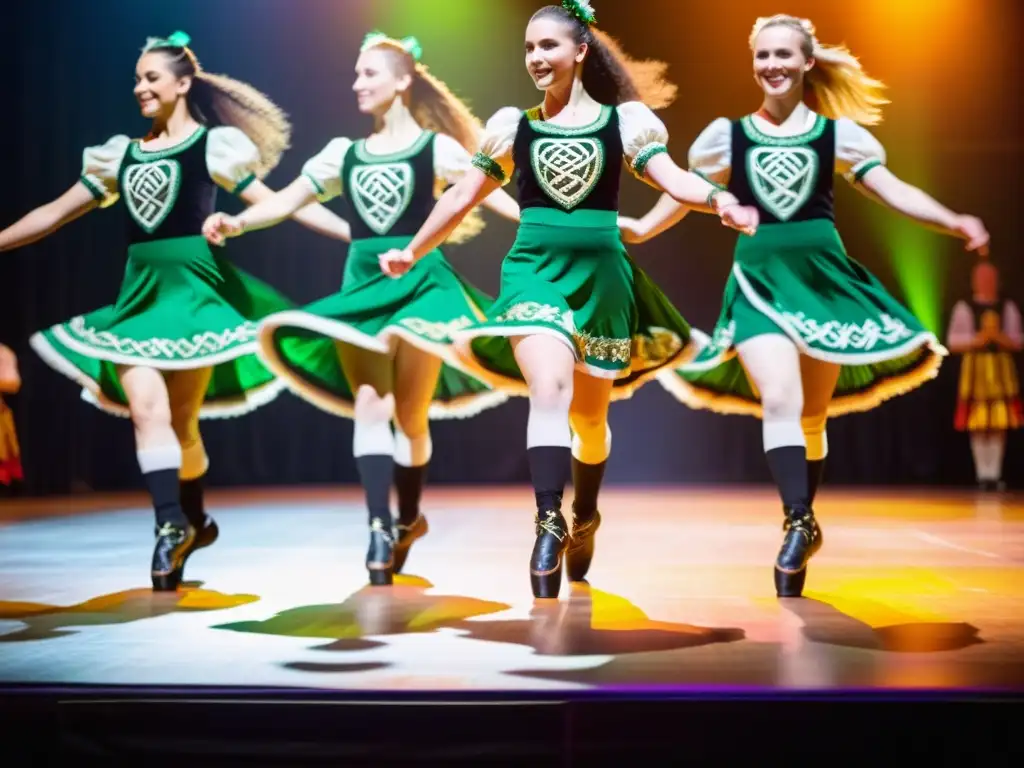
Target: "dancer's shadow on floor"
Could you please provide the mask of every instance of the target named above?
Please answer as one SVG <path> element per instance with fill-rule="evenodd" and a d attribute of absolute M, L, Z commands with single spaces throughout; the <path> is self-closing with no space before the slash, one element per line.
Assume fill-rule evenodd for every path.
<path fill-rule="evenodd" d="M 0 643 L 52 639 L 74 634 L 70 629 L 91 626 L 111 626 L 164 616 L 173 613 L 223 610 L 257 602 L 259 596 L 244 594 L 230 595 L 208 590 L 184 587 L 175 592 L 156 592 L 148 588 L 133 589 L 96 597 L 76 605 L 62 606 L 25 602 L 0 601 L 0 620 L 15 620 L 23 623 L 25 627 L 0 636 Z"/>
<path fill-rule="evenodd" d="M 875 627 L 842 611 L 829 603 L 827 595 L 821 595 L 821 599 L 809 597 L 780 599 L 780 604 L 803 622 L 803 635 L 810 641 L 822 644 L 868 650 L 909 653 L 927 653 L 959 650 L 985 642 L 978 636 L 979 629 L 970 624 L 959 622 L 917 622 Z"/>
<path fill-rule="evenodd" d="M 396 575 L 392 587 L 363 587 L 339 604 L 310 605 L 286 610 L 264 621 L 249 621 L 218 625 L 215 629 L 280 636 L 328 639 L 333 641 L 311 649 L 336 652 L 369 650 L 385 644 L 370 637 L 417 633 L 429 633 L 441 628 L 459 626 L 470 617 L 503 612 L 511 607 L 507 604 L 460 596 L 426 594 L 433 585 L 424 578 L 408 575 Z M 297 662 L 284 665 L 288 669 L 316 672 L 364 671 L 387 666 L 383 664 L 342 664 Z"/>
<path fill-rule="evenodd" d="M 651 620 L 640 609 L 624 598 L 591 588 L 586 582 L 572 583 L 568 601 L 536 600 L 528 619 L 506 620 L 466 621 L 460 627 L 467 638 L 532 647 L 537 655 L 549 656 L 626 655 L 678 650 L 719 643 L 731 643 L 745 638 L 744 630 L 737 628 L 711 628 Z"/>

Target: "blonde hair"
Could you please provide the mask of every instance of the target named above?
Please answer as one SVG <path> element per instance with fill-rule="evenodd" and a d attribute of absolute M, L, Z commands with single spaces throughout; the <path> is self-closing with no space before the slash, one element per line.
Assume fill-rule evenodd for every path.
<path fill-rule="evenodd" d="M 248 84 L 224 75 L 210 73 L 203 70 L 190 47 L 160 44 L 147 47 L 146 52 L 161 51 L 168 57 L 171 71 L 177 77 L 192 77 L 192 85 L 187 97 L 190 113 L 200 123 L 212 125 L 230 125 L 238 128 L 256 145 L 261 159 L 252 171 L 261 180 L 278 164 L 284 152 L 289 148 L 292 128 L 286 114 L 264 94 Z"/>
<path fill-rule="evenodd" d="M 583 87 L 598 102 L 612 106 L 631 101 L 640 101 L 652 109 L 660 109 L 672 104 L 677 94 L 677 86 L 666 78 L 667 63 L 652 59 L 640 60 L 631 58 L 616 40 L 592 24 L 586 23 L 562 5 L 549 5 L 540 9 L 531 17 L 531 21 L 540 18 L 554 18 L 570 26 L 574 42 L 578 45 L 586 43 L 589 49 L 583 68 Z"/>
<path fill-rule="evenodd" d="M 366 49 L 379 48 L 387 52 L 398 76 L 408 74 L 413 78 L 409 94 L 409 108 L 414 120 L 423 129 L 449 136 L 455 140 L 471 155 L 475 154 L 479 147 L 483 126 L 466 103 L 454 94 L 445 83 L 435 76 L 398 41 L 387 38 L 375 42 Z M 477 235 L 485 228 L 485 221 L 476 207 L 467 214 L 446 241 L 450 243 L 464 243 Z"/>
<path fill-rule="evenodd" d="M 815 111 L 831 119 L 845 117 L 863 125 L 876 125 L 882 122 L 882 105 L 890 103 L 882 94 L 885 84 L 869 76 L 863 69 L 859 61 L 844 45 L 836 46 L 823 45 L 817 39 L 814 26 L 811 20 L 780 14 L 757 19 L 749 39 L 750 49 L 754 50 L 756 38 L 764 29 L 775 26 L 787 27 L 799 33 L 802 38 L 801 49 L 806 58 L 814 58 L 816 65 L 804 75 L 812 93 Z"/>

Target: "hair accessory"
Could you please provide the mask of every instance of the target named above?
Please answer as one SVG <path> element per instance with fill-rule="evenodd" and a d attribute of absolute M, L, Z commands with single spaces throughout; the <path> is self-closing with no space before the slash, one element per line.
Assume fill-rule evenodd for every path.
<path fill-rule="evenodd" d="M 184 48 L 188 46 L 191 41 L 190 35 L 182 31 L 175 31 L 166 38 L 151 37 L 147 39 L 143 52 L 156 48 Z"/>
<path fill-rule="evenodd" d="M 595 12 L 589 0 L 562 0 L 561 5 L 566 10 L 585 25 L 590 26 L 596 23 L 596 17 Z"/>
<path fill-rule="evenodd" d="M 360 49 L 361 53 L 371 48 L 383 44 L 395 46 L 400 48 L 410 55 L 417 63 L 421 60 L 423 52 L 422 46 L 416 37 L 412 36 L 405 37 L 400 40 L 388 36 L 383 33 L 375 31 L 366 35 Z"/>

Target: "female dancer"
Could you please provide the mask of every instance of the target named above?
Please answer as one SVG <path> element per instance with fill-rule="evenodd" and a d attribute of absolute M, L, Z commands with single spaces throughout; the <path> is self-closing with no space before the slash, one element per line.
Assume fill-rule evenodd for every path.
<path fill-rule="evenodd" d="M 23 474 L 20 451 L 13 414 L 2 398 L 6 394 L 15 394 L 20 390 L 21 382 L 16 355 L 8 346 L 0 343 L 0 488 L 6 494 L 13 494 L 23 479 Z"/>
<path fill-rule="evenodd" d="M 326 201 L 344 194 L 351 215 L 352 241 L 341 290 L 307 307 L 268 316 L 261 324 L 259 343 L 264 361 L 295 393 L 328 412 L 354 418 L 354 453 L 368 504 L 370 535 L 366 564 L 372 584 L 387 585 L 403 566 L 412 543 L 428 531 L 418 506 L 432 448 L 427 417 L 469 416 L 507 399 L 464 373 L 449 349 L 451 331 L 470 325 L 492 301 L 461 279 L 436 248 L 409 280 L 396 283 L 380 273 L 378 255 L 390 249 L 405 246 L 431 210 L 437 194 L 467 173 L 481 126 L 467 107 L 419 61 L 423 52 L 415 38 L 396 40 L 375 32 L 366 37 L 356 67 L 355 90 L 360 111 L 374 117 L 375 129 L 368 139 L 335 138 L 304 166 L 302 175 L 281 192 L 235 217 L 214 213 L 203 230 L 215 245 L 249 230 L 271 226 L 316 199 Z M 501 190 L 482 202 L 507 219 L 518 220 L 518 205 Z M 398 491 L 398 524 L 394 526 L 389 501 L 392 482 Z M 319 354 L 295 346 L 312 335 L 321 339 Z M 481 230 L 479 217 L 456 235 L 461 240 Z"/>
<path fill-rule="evenodd" d="M 1003 490 L 1002 471 L 1007 431 L 1020 429 L 1024 421 L 1020 395 L 1019 377 L 1013 354 L 1020 351 L 1024 342 L 1020 310 L 1016 303 L 1000 297 L 998 271 L 991 262 L 985 260 L 978 263 L 972 271 L 972 298 L 956 302 L 949 326 L 947 343 L 952 353 L 962 354 L 957 405 L 954 421 L 956 430 L 969 433 L 978 486 L 982 491 Z"/>
<path fill-rule="evenodd" d="M 697 210 L 718 212 L 726 225 L 753 230 L 757 213 L 695 175 L 678 168 L 666 152 L 666 128 L 649 108 L 667 105 L 675 91 L 663 78 L 664 64 L 632 62 L 612 39 L 594 28 L 595 17 L 588 3 L 568 0 L 535 12 L 526 30 L 526 67 L 544 96 L 543 105 L 525 112 L 508 106 L 490 119 L 474 169 L 444 195 L 408 248 L 381 256 L 382 270 L 395 277 L 408 271 L 446 237 L 466 212 L 508 180 L 516 167 L 522 220 L 514 247 L 503 262 L 501 294 L 483 321 L 454 334 L 459 352 L 483 380 L 510 391 L 530 396 L 527 451 L 536 498 L 536 539 L 529 570 L 535 597 L 558 597 L 564 554 L 570 580 L 583 580 L 591 563 L 598 524 L 597 495 L 611 443 L 606 414 L 612 397 L 626 397 L 665 365 L 678 365 L 691 350 L 689 326 L 645 274 L 632 264 L 621 243 L 617 222 L 620 157 L 635 175 Z M 575 488 L 571 538 L 561 511 L 562 496 L 570 469 L 571 454 Z"/>
<path fill-rule="evenodd" d="M 798 596 L 802 592 L 808 560 L 822 545 L 822 534 L 811 510 L 827 450 L 825 427 L 827 416 L 871 409 L 885 400 L 914 388 L 935 375 L 946 349 L 859 264 L 848 257 L 834 225 L 832 174 L 840 173 L 869 197 L 920 222 L 968 241 L 967 249 L 984 249 L 989 236 L 978 219 L 953 213 L 920 191 L 900 180 L 885 167 L 885 150 L 862 125 L 880 122 L 881 83 L 868 77 L 847 49 L 820 45 L 811 22 L 784 15 L 758 19 L 750 38 L 755 77 L 765 96 L 760 112 L 737 121 L 720 118 L 709 125 L 690 149 L 690 167 L 759 209 L 761 225 L 754 237 L 740 237 L 720 316 L 711 342 L 695 360 L 658 378 L 686 404 L 727 413 L 750 413 L 762 417 L 764 450 L 785 508 L 784 541 L 774 568 L 778 596 Z M 631 241 L 647 239 L 682 218 L 686 211 L 664 197 L 641 222 L 621 221 Z M 804 104 L 805 95 L 813 97 L 819 114 Z"/>
<path fill-rule="evenodd" d="M 214 543 L 218 530 L 203 509 L 200 479 L 209 466 L 197 426 L 200 416 L 231 416 L 244 413 L 272 399 L 281 390 L 255 354 L 256 319 L 292 304 L 211 251 L 201 234 L 201 224 L 213 210 L 217 185 L 252 203 L 272 193 L 259 180 L 276 165 L 290 138 L 290 125 L 271 100 L 245 83 L 202 70 L 183 32 L 148 41 L 137 63 L 135 93 L 143 115 L 153 121 L 147 137 L 137 141 L 118 134 L 103 145 L 85 149 L 82 177 L 61 197 L 32 211 L 0 234 L 0 251 L 16 248 L 46 236 L 95 207 L 107 207 L 123 195 L 130 246 L 124 280 L 116 303 L 34 334 L 30 343 L 48 364 L 83 386 L 90 400 L 109 411 L 132 417 L 139 463 L 154 505 L 157 529 L 151 569 L 154 589 L 174 590 L 180 581 L 185 561 L 195 549 Z M 347 224 L 319 205 L 301 212 L 295 219 L 318 231 L 338 237 L 347 234 Z"/>

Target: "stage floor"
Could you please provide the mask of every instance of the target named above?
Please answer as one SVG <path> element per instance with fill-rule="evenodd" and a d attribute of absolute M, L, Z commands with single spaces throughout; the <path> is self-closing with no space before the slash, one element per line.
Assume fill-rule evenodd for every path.
<path fill-rule="evenodd" d="M 6 502 L 0 506 L 0 683 L 297 687 L 357 691 L 792 690 L 1024 689 L 1024 497 L 923 491 L 875 492 L 825 489 L 816 508 L 827 539 L 810 570 L 805 598 L 780 600 L 774 596 L 771 567 L 781 536 L 781 507 L 770 489 L 611 489 L 602 496 L 603 522 L 589 584 L 564 585 L 559 601 L 533 601 L 527 566 L 534 533 L 528 489 L 434 488 L 424 494 L 430 534 L 413 547 L 404 575 L 390 588 L 368 587 L 363 563 L 367 534 L 360 498 L 355 492 L 301 489 L 208 494 L 208 507 L 222 528 L 218 544 L 192 557 L 185 578 L 196 580 L 176 594 L 153 594 L 148 581 L 153 522 L 142 497 L 87 497 L 56 501 Z"/>

